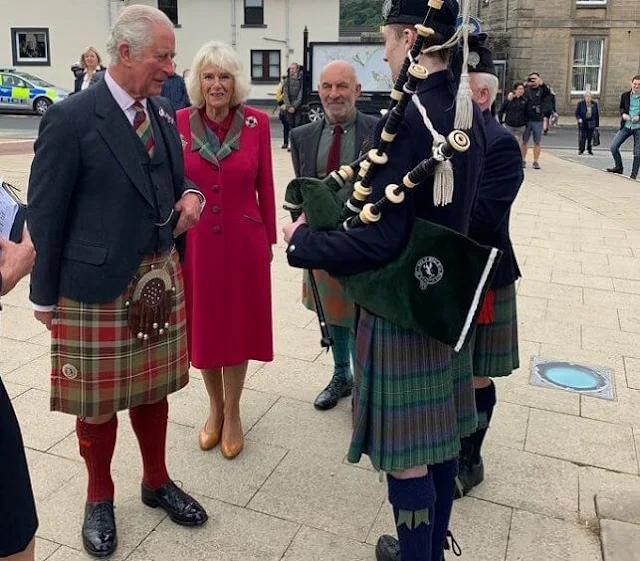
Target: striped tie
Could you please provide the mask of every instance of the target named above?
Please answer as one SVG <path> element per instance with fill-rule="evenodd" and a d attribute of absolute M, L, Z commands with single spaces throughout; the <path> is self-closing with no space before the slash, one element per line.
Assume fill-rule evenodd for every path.
<path fill-rule="evenodd" d="M 154 151 L 154 141 L 152 128 L 150 120 L 147 115 L 143 106 L 139 101 L 136 101 L 133 106 L 136 112 L 134 119 L 133 126 L 137 134 L 141 140 L 150 157 L 153 157 Z"/>

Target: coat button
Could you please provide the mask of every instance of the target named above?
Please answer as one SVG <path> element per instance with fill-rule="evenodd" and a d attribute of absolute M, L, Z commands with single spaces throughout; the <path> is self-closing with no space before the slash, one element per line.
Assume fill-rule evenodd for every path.
<path fill-rule="evenodd" d="M 220 206 L 216 205 L 215 204 L 212 208 L 213 213 L 218 214 L 220 213 Z"/>
<path fill-rule="evenodd" d="M 220 187 L 218 185 L 214 185 L 212 188 L 212 189 L 214 193 L 218 193 L 220 191 Z"/>
<path fill-rule="evenodd" d="M 222 227 L 218 225 L 214 225 L 216 226 L 213 226 L 213 232 L 214 234 L 218 234 L 221 233 Z"/>

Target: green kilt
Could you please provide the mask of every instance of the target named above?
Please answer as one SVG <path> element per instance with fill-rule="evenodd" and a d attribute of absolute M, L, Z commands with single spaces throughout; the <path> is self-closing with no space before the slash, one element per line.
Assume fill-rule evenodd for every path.
<path fill-rule="evenodd" d="M 351 463 L 359 462 L 362 454 L 368 455 L 375 469 L 387 472 L 396 472 L 420 465 L 437 464 L 458 457 L 461 438 L 475 431 L 477 422 L 474 391 L 472 382 L 470 353 L 467 347 L 456 355 L 450 347 L 420 333 L 402 328 L 361 308 L 356 334 L 355 379 L 353 405 L 353 433 L 348 458 Z"/>
<path fill-rule="evenodd" d="M 473 373 L 475 377 L 501 377 L 510 375 L 513 371 L 519 368 L 519 357 L 515 283 L 495 290 L 494 309 L 494 321 L 489 324 L 477 325 L 473 344 Z"/>
<path fill-rule="evenodd" d="M 187 385 L 189 368 L 186 328 L 186 312 L 183 281 L 177 250 L 170 253 L 152 255 L 145 258 L 139 267 L 138 275 L 142 276 L 153 268 L 164 267 L 176 289 L 168 330 L 152 342 L 143 342 L 135 337 L 128 325 L 128 308 L 125 303 L 130 299 L 135 285 L 132 281 L 123 294 L 113 301 L 95 304 L 89 304 L 61 297 L 53 317 L 51 355 L 52 364 L 51 381 L 51 409 L 81 417 L 95 417 L 157 401 Z"/>

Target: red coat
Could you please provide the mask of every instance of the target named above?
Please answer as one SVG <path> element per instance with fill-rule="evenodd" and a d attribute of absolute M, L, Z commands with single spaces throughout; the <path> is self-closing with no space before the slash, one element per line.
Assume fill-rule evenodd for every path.
<path fill-rule="evenodd" d="M 184 268 L 190 357 L 193 367 L 205 369 L 236 365 L 248 360 L 272 361 L 273 353 L 270 261 L 270 245 L 276 243 L 276 218 L 269 118 L 267 114 L 249 107 L 241 106 L 236 109 L 230 130 L 224 141 L 233 145 L 227 155 L 217 152 L 220 159 L 213 153 L 215 149 L 207 139 L 203 122 L 198 110 L 193 108 L 177 111 L 177 122 L 184 149 L 185 177 L 201 190 L 207 201 L 199 223 L 186 234 L 186 254 Z"/>

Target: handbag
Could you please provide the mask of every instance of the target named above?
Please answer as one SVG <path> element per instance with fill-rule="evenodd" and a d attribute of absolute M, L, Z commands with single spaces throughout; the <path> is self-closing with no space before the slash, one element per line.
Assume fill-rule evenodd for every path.
<path fill-rule="evenodd" d="M 0 227 L 2 234 L 11 241 L 15 243 L 21 243 L 26 217 L 27 205 L 23 203 L 18 194 L 21 191 L 16 187 L 3 181 L 0 176 Z M 11 224 L 6 222 L 11 221 Z"/>
<path fill-rule="evenodd" d="M 596 147 L 599 146 L 601 142 L 599 130 L 598 128 L 595 128 L 593 135 L 592 142 L 592 146 Z"/>

